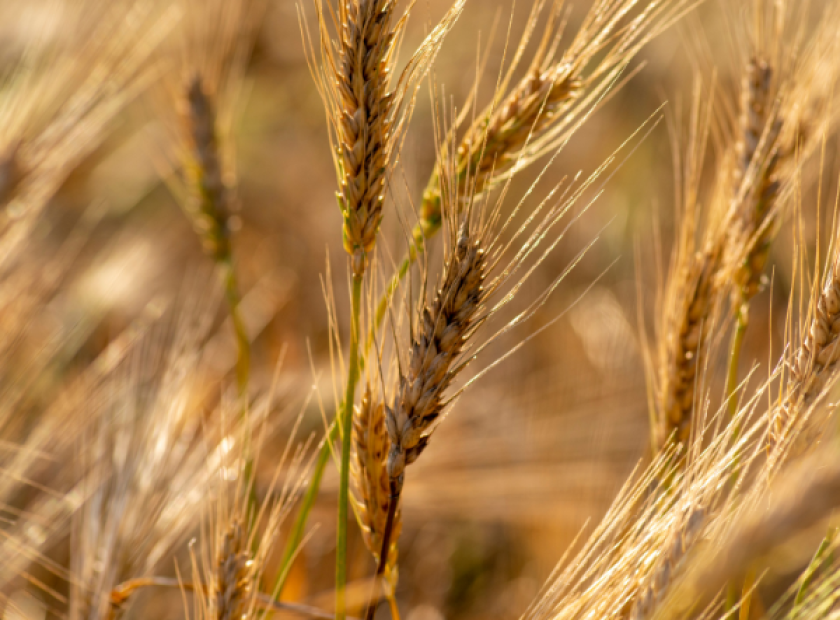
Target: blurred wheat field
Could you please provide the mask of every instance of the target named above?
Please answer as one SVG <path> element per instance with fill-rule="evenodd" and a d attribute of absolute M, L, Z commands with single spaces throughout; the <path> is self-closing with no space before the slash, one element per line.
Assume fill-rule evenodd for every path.
<path fill-rule="evenodd" d="M 840 74 L 840 2 L 781 0 L 424 0 L 5 0 L 0 6 L 0 584 L 3 618 L 233 617 L 438 618 L 834 618 L 838 613 L 837 513 L 840 473 L 834 405 L 840 302 L 835 84 Z"/>

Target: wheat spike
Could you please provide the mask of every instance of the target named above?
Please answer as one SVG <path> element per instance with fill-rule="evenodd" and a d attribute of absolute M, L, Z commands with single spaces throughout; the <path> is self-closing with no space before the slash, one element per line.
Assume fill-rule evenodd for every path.
<path fill-rule="evenodd" d="M 627 19 L 639 2 L 635 0 L 598 0 L 593 3 L 566 50 L 558 58 L 557 47 L 566 20 L 558 18 L 562 9 L 562 0 L 553 0 L 547 18 L 541 14 L 546 1 L 535 2 L 524 34 L 518 45 L 511 65 L 499 83 L 493 101 L 477 115 L 460 140 L 450 137 L 458 147 L 450 148 L 454 162 L 450 162 L 445 152 L 440 156 L 423 196 L 420 221 L 414 233 L 416 247 L 421 249 L 424 237 L 434 234 L 441 224 L 441 192 L 447 189 L 441 178 L 444 171 L 456 177 L 458 196 L 478 195 L 503 181 L 541 156 L 561 148 L 564 143 L 612 88 L 621 72 L 644 45 L 684 8 L 683 0 L 648 3 L 633 19 Z M 512 78 L 539 21 L 545 22 L 544 33 L 524 78 L 514 83 Z"/>
<path fill-rule="evenodd" d="M 676 575 L 684 568 L 686 561 L 686 556 L 698 539 L 706 520 L 706 512 L 701 508 L 697 507 L 690 510 L 687 515 L 684 526 L 674 532 L 670 546 L 666 546 L 659 560 L 659 564 L 653 571 L 646 586 L 635 600 L 628 618 L 632 620 L 642 620 L 652 617 L 657 606 L 664 598 L 669 586 L 673 582 Z"/>
<path fill-rule="evenodd" d="M 774 209 L 780 194 L 779 170 L 783 156 L 779 138 L 783 128 L 773 87 L 773 70 L 767 62 L 758 57 L 753 57 L 748 64 L 743 86 L 740 126 L 740 140 L 738 146 L 738 165 L 736 171 L 736 195 L 733 213 L 735 218 L 732 229 L 731 248 L 742 256 L 735 278 L 744 299 L 748 300 L 759 291 L 771 241 L 774 235 Z"/>
<path fill-rule="evenodd" d="M 481 118 L 470 127 L 457 149 L 455 157 L 455 172 L 459 195 L 480 194 L 488 188 L 494 175 L 503 175 L 517 164 L 523 148 L 532 136 L 539 136 L 565 111 L 569 103 L 578 96 L 584 84 L 571 64 L 561 62 L 544 71 L 537 67 L 513 89 L 498 109 Z M 441 183 L 437 170 L 424 194 L 421 209 L 421 225 L 423 235 L 428 235 L 441 224 Z"/>
<path fill-rule="evenodd" d="M 663 447 L 670 437 L 673 441 L 685 442 L 689 439 L 698 377 L 698 366 L 703 349 L 707 343 L 715 307 L 718 302 L 721 289 L 719 281 L 721 265 L 721 244 L 712 244 L 709 248 L 694 255 L 684 276 L 685 290 L 681 296 L 681 305 L 676 313 L 675 328 L 667 345 L 667 357 L 661 381 L 659 426 L 656 436 L 657 448 Z"/>
<path fill-rule="evenodd" d="M 785 397 L 780 406 L 774 409 L 768 436 L 769 446 L 771 450 L 785 441 L 792 427 L 801 412 L 814 402 L 817 397 L 822 393 L 833 376 L 840 356 L 840 300 L 840 253 L 833 262 L 818 300 L 804 339 L 798 350 L 793 354 Z"/>
<path fill-rule="evenodd" d="M 224 183 L 216 131 L 216 118 L 214 106 L 200 75 L 196 74 L 190 81 L 187 90 L 189 132 L 194 160 L 192 170 L 194 177 L 194 186 L 197 191 L 196 207 L 193 211 L 194 224 L 207 253 L 217 262 L 229 261 L 231 255 L 230 230 L 228 222 L 230 214 L 229 192 Z"/>
<path fill-rule="evenodd" d="M 243 529 L 238 520 L 233 520 L 223 535 L 220 543 L 216 565 L 215 580 L 211 597 L 211 604 L 215 606 L 214 617 L 218 620 L 244 620 L 249 606 L 249 595 L 252 579 L 252 562 L 246 547 L 247 543 Z"/>
<path fill-rule="evenodd" d="M 480 242 L 471 236 L 468 222 L 464 222 L 460 230 L 457 242 L 447 262 L 442 283 L 430 307 L 424 305 L 421 322 L 414 337 L 409 357 L 408 366 L 400 376 L 398 389 L 392 405 L 386 409 L 386 424 L 391 446 L 388 459 L 388 472 L 391 479 L 401 481 L 406 465 L 411 464 L 427 446 L 429 429 L 442 411 L 442 395 L 456 374 L 452 366 L 462 351 L 466 341 L 477 325 L 476 320 L 485 297 L 484 283 L 486 267 L 485 253 Z"/>
<path fill-rule="evenodd" d="M 365 268 L 365 255 L 373 250 L 377 231 L 381 220 L 386 177 L 392 146 L 393 95 L 388 91 L 390 73 L 393 67 L 392 50 L 397 31 L 392 25 L 395 4 L 394 0 L 346 0 L 342 5 L 342 26 L 338 66 L 335 76 L 341 109 L 338 125 L 338 151 L 342 173 L 340 193 L 344 215 L 344 246 L 353 259 L 354 274 L 362 273 Z"/>
<path fill-rule="evenodd" d="M 389 446 L 388 435 L 385 426 L 385 409 L 383 404 L 375 402 L 368 385 L 354 417 L 355 466 L 352 471 L 354 482 L 358 495 L 355 499 L 362 527 L 364 542 L 378 564 L 388 513 L 390 497 L 390 485 L 386 466 Z M 390 547 L 385 570 L 385 580 L 393 593 L 396 586 L 397 576 L 396 570 L 398 555 L 397 542 L 401 528 L 401 519 L 398 507 L 394 518 Z"/>

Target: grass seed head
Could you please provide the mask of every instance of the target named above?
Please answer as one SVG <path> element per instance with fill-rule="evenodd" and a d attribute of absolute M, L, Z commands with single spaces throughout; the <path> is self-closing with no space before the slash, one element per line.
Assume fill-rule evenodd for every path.
<path fill-rule="evenodd" d="M 249 606 L 249 595 L 251 588 L 253 563 L 248 553 L 246 537 L 241 524 L 238 520 L 233 520 L 226 531 L 222 534 L 216 564 L 215 581 L 210 603 L 214 606 L 214 617 L 218 620 L 244 620 Z"/>
<path fill-rule="evenodd" d="M 736 170 L 736 196 L 733 211 L 735 219 L 731 237 L 732 252 L 743 253 L 743 247 L 748 248 L 735 275 L 739 295 L 748 300 L 759 292 L 771 242 L 775 234 L 775 207 L 780 195 L 779 169 L 782 163 L 783 153 L 780 144 L 782 125 L 771 66 L 759 57 L 753 57 L 748 64 L 743 86 L 740 125 L 740 140 L 738 144 L 738 164 Z"/>
<path fill-rule="evenodd" d="M 785 442 L 793 426 L 804 412 L 823 392 L 835 373 L 837 363 L 840 358 L 840 287 L 840 254 L 835 259 L 827 277 L 802 343 L 792 356 L 785 397 L 780 406 L 773 410 L 768 439 L 770 450 L 774 449 Z M 796 445 L 802 446 L 806 436 L 797 436 Z M 794 445 L 794 452 L 798 451 Z"/>
<path fill-rule="evenodd" d="M 188 117 L 189 133 L 194 161 L 192 166 L 193 182 L 196 194 L 196 207 L 193 211 L 194 224 L 206 251 L 216 262 L 229 261 L 231 253 L 229 219 L 230 215 L 229 192 L 224 183 L 216 131 L 216 116 L 213 103 L 209 94 L 206 90 L 200 75 L 196 73 L 190 81 L 187 88 Z"/>
<path fill-rule="evenodd" d="M 392 405 L 386 409 L 386 424 L 391 446 L 388 458 L 388 472 L 391 479 L 402 479 L 405 467 L 417 459 L 428 443 L 428 434 L 443 408 L 443 394 L 458 371 L 453 367 L 474 327 L 485 297 L 483 285 L 486 267 L 486 256 L 480 242 L 471 236 L 469 225 L 465 222 L 462 226 L 455 246 L 447 262 L 441 285 L 431 305 L 424 306 L 420 323 L 413 338 L 407 366 L 401 373 L 397 392 Z"/>
<path fill-rule="evenodd" d="M 721 247 L 717 244 L 694 255 L 684 276 L 686 284 L 685 292 L 681 295 L 682 304 L 676 315 L 676 328 L 670 336 L 661 383 L 659 427 L 656 434 L 657 447 L 661 449 L 669 439 L 680 443 L 689 440 L 702 352 L 707 344 L 720 291 Z"/>
<path fill-rule="evenodd" d="M 375 561 L 379 562 L 388 513 L 390 497 L 390 481 L 387 469 L 389 441 L 385 425 L 385 404 L 378 403 L 368 386 L 354 417 L 353 435 L 355 451 L 355 465 L 352 471 L 354 482 L 358 495 L 355 499 L 360 517 L 363 538 Z M 401 528 L 401 516 L 398 508 L 394 518 L 390 548 L 384 577 L 392 591 L 396 586 L 397 542 Z"/>
<path fill-rule="evenodd" d="M 365 270 L 365 255 L 373 250 L 377 231 L 381 221 L 387 171 L 393 145 L 392 134 L 393 96 L 389 91 L 390 74 L 393 68 L 392 51 L 397 33 L 393 25 L 395 0 L 345 0 L 346 19 L 342 25 L 339 58 L 335 77 L 341 110 L 338 122 L 338 153 L 342 174 L 340 194 L 344 219 L 343 235 L 345 248 L 352 258 L 354 273 L 359 274 Z"/>

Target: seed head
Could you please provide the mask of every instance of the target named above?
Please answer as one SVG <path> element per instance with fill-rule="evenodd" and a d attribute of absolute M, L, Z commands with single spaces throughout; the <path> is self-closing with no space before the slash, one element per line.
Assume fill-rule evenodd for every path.
<path fill-rule="evenodd" d="M 388 459 L 388 472 L 391 479 L 401 480 L 405 467 L 415 461 L 428 444 L 430 429 L 443 410 L 443 394 L 458 371 L 454 366 L 476 324 L 485 294 L 482 284 L 485 278 L 486 258 L 480 243 L 469 236 L 469 227 L 465 224 L 461 229 L 457 243 L 447 263 L 441 288 L 437 293 L 431 306 L 424 306 L 421 323 L 417 328 L 411 348 L 407 366 L 401 374 L 398 389 L 392 405 L 386 409 L 386 424 L 391 446 Z"/>

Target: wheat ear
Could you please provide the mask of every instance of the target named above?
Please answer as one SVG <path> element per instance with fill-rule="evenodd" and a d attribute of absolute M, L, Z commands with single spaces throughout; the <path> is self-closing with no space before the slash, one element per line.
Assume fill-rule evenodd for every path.
<path fill-rule="evenodd" d="M 773 70 L 767 62 L 755 56 L 749 61 L 742 90 L 740 129 L 740 140 L 738 144 L 738 164 L 736 170 L 736 196 L 733 211 L 735 220 L 731 229 L 730 249 L 743 257 L 734 276 L 739 287 L 738 294 L 742 302 L 748 301 L 759 291 L 771 241 L 775 233 L 774 226 L 775 209 L 780 193 L 779 169 L 782 164 L 782 153 L 779 142 L 782 124 L 773 87 Z"/>
<path fill-rule="evenodd" d="M 195 208 L 192 213 L 194 225 L 207 253 L 217 262 L 228 262 L 231 258 L 230 230 L 229 226 L 230 208 L 229 191 L 224 182 L 216 130 L 216 115 L 213 103 L 204 85 L 201 75 L 196 73 L 189 82 L 186 91 L 188 114 L 188 133 L 191 141 L 193 164 L 190 168 L 196 193 Z"/>
<path fill-rule="evenodd" d="M 470 127 L 456 150 L 454 170 L 459 195 L 482 194 L 491 184 L 492 177 L 510 172 L 520 159 L 524 148 L 532 137 L 542 135 L 579 95 L 584 85 L 578 69 L 563 61 L 547 69 L 534 68 L 508 95 L 497 109 L 491 109 Z M 416 246 L 421 244 L 424 238 L 433 235 L 441 225 L 441 184 L 439 163 L 423 195 L 420 224 L 414 234 Z"/>
<path fill-rule="evenodd" d="M 714 314 L 714 309 L 719 300 L 721 289 L 719 279 L 722 251 L 719 244 L 712 244 L 709 248 L 694 255 L 684 274 L 680 276 L 686 284 L 674 322 L 676 327 L 667 346 L 667 357 L 661 380 L 660 405 L 660 416 L 656 438 L 656 448 L 660 449 L 669 441 L 685 442 L 689 439 L 696 392 L 700 355 L 707 343 Z"/>
<path fill-rule="evenodd" d="M 248 552 L 246 537 L 240 522 L 235 518 L 222 535 L 216 561 L 214 579 L 209 597 L 213 616 L 218 620 L 245 620 L 250 604 L 250 597 L 253 563 Z"/>
<path fill-rule="evenodd" d="M 337 124 L 339 161 L 342 173 L 340 195 L 344 220 L 343 233 L 345 250 L 351 255 L 354 275 L 365 271 L 365 256 L 373 250 L 377 231 L 381 221 L 386 178 L 392 147 L 393 96 L 388 91 L 389 79 L 393 64 L 392 49 L 398 32 L 392 25 L 395 7 L 395 0 L 351 0 L 342 3 L 342 24 L 338 63 L 335 76 L 341 111 Z"/>
<path fill-rule="evenodd" d="M 387 470 L 387 460 L 389 445 L 388 435 L 385 426 L 385 409 L 383 404 L 375 402 L 370 387 L 367 387 L 354 418 L 354 428 L 355 466 L 351 471 L 358 496 L 356 502 L 364 540 L 375 561 L 379 564 L 383 543 L 384 534 L 387 527 L 390 495 L 390 482 Z M 392 522 L 391 542 L 386 561 L 384 577 L 389 589 L 389 596 L 393 596 L 397 580 L 397 561 L 398 551 L 396 541 L 401 529 L 401 520 L 398 506 Z"/>
<path fill-rule="evenodd" d="M 414 462 L 427 446 L 432 427 L 444 409 L 443 393 L 463 366 L 456 364 L 470 336 L 480 324 L 480 316 L 486 292 L 483 286 L 487 267 L 486 255 L 478 235 L 471 235 L 470 222 L 468 217 L 461 225 L 456 243 L 446 263 L 441 286 L 430 305 L 423 305 L 420 324 L 413 337 L 407 367 L 401 370 L 396 394 L 391 406 L 385 407 L 385 424 L 390 445 L 386 465 L 389 495 L 388 511 L 383 532 L 377 572 L 378 580 L 384 576 L 388 564 L 386 560 L 392 540 L 398 533 L 394 527 L 406 466 Z M 373 603 L 368 606 L 366 618 L 372 620 L 376 608 Z"/>
<path fill-rule="evenodd" d="M 662 601 L 675 577 L 686 566 L 686 555 L 695 544 L 701 533 L 706 520 L 706 512 L 700 507 L 691 510 L 688 514 L 684 526 L 674 533 L 670 546 L 666 547 L 659 560 L 659 566 L 653 571 L 646 588 L 636 598 L 629 616 L 629 620 L 644 620 L 652 617 L 657 607 Z"/>
<path fill-rule="evenodd" d="M 483 285 L 486 267 L 485 254 L 480 242 L 471 237 L 469 225 L 466 221 L 462 226 L 456 245 L 446 266 L 442 284 L 431 305 L 423 308 L 422 321 L 413 340 L 407 368 L 401 373 L 397 393 L 392 405 L 386 409 L 386 425 L 391 445 L 387 465 L 389 477 L 402 485 L 405 467 L 416 460 L 428 443 L 428 431 L 443 410 L 443 393 L 457 373 L 453 366 L 469 336 L 476 326 L 476 320 L 485 296 Z"/>
<path fill-rule="evenodd" d="M 240 397 L 243 401 L 247 398 L 250 369 L 250 342 L 240 306 L 241 298 L 233 260 L 229 221 L 231 214 L 231 192 L 225 183 L 217 133 L 217 120 L 215 106 L 199 72 L 191 78 L 186 90 L 188 117 L 188 132 L 193 160 L 189 166 L 196 196 L 192 204 L 188 207 L 194 226 L 207 254 L 211 257 L 219 268 L 237 344 L 237 381 Z"/>
<path fill-rule="evenodd" d="M 818 300 L 804 339 L 798 350 L 793 355 L 791 362 L 785 397 L 781 405 L 773 410 L 768 437 L 768 444 L 771 451 L 786 441 L 792 427 L 802 413 L 824 390 L 835 374 L 836 365 L 840 357 L 840 277 L 840 252 L 835 257 Z"/>

